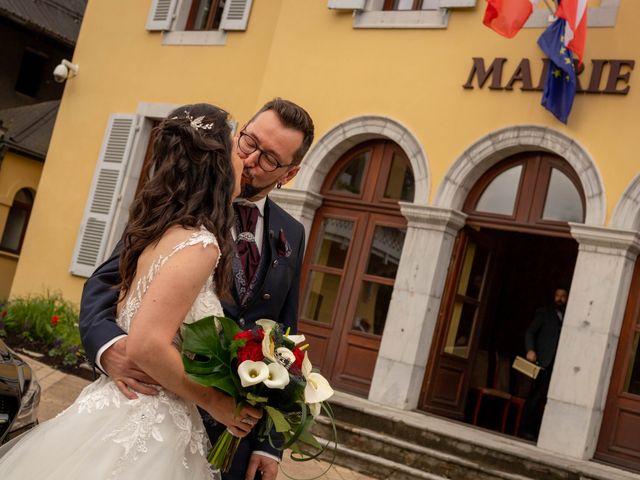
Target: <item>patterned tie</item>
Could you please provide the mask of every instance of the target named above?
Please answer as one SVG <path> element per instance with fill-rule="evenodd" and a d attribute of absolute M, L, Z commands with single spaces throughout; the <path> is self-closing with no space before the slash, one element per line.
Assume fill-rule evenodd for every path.
<path fill-rule="evenodd" d="M 236 251 L 241 261 L 245 274 L 248 287 L 256 272 L 260 261 L 260 254 L 256 244 L 255 233 L 259 212 L 258 208 L 253 205 L 241 205 L 236 203 L 234 205 L 237 221 Z"/>

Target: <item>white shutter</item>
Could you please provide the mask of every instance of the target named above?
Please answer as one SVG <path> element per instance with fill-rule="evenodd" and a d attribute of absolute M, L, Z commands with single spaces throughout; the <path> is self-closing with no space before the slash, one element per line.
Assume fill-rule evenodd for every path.
<path fill-rule="evenodd" d="M 252 3 L 252 0 L 226 0 L 220 25 L 220 30 L 239 30 L 243 31 L 246 30 Z"/>
<path fill-rule="evenodd" d="M 351 10 L 356 9 L 363 10 L 365 5 L 366 0 L 328 0 L 328 9 L 347 9 Z"/>
<path fill-rule="evenodd" d="M 86 205 L 80 230 L 74 251 L 73 258 L 70 270 L 72 274 L 89 277 L 106 256 L 104 251 L 127 163 L 129 158 L 134 135 L 136 116 L 131 114 L 114 114 L 110 118 L 92 183 L 89 198 Z"/>
<path fill-rule="evenodd" d="M 146 29 L 152 31 L 165 31 L 170 30 L 175 8 L 178 0 L 152 0 L 152 2 L 147 21 Z"/>
<path fill-rule="evenodd" d="M 476 0 L 440 0 L 439 3 L 441 8 L 470 8 L 476 6 Z"/>

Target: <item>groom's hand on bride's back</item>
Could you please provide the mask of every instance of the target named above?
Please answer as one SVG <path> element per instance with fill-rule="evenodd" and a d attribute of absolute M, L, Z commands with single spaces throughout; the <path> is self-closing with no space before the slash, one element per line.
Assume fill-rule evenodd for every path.
<path fill-rule="evenodd" d="M 137 399 L 137 393 L 149 395 L 157 395 L 158 391 L 148 384 L 157 385 L 156 381 L 140 369 L 135 363 L 128 359 L 126 352 L 126 344 L 127 338 L 123 337 L 103 352 L 100 358 L 100 364 L 109 377 L 114 381 L 116 385 L 123 395 L 129 399 Z"/>

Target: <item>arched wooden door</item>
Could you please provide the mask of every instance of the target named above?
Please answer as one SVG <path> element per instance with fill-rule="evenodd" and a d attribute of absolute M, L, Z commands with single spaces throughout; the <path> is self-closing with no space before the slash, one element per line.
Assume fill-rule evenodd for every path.
<path fill-rule="evenodd" d="M 496 345 L 495 338 L 509 331 L 510 325 L 496 323 L 504 288 L 514 288 L 509 284 L 535 274 L 549 279 L 561 276 L 548 274 L 552 269 L 564 275 L 564 283 L 570 279 L 577 253 L 577 243 L 571 238 L 567 221 L 582 222 L 584 218 L 584 196 L 577 176 L 566 161 L 548 153 L 532 152 L 516 155 L 494 166 L 481 177 L 469 193 L 463 209 L 468 215 L 466 226 L 457 237 L 448 273 L 436 331 L 421 395 L 420 408 L 448 417 L 460 419 L 464 417 L 472 373 L 476 366 L 476 356 L 482 338 L 489 344 Z M 513 262 L 527 265 L 525 257 L 530 253 L 517 248 L 525 244 L 536 246 L 540 260 L 549 264 L 537 265 L 518 271 Z M 521 334 L 502 339 L 503 344 L 509 343 L 524 346 L 523 335 L 525 327 L 521 327 Z M 546 256 L 549 244 L 560 254 Z M 497 347 L 489 358 L 496 358 Z"/>
<path fill-rule="evenodd" d="M 640 258 L 636 264 L 630 289 L 610 385 L 595 458 L 611 463 L 635 470 L 640 472 Z"/>
<path fill-rule="evenodd" d="M 413 201 L 414 181 L 408 160 L 398 145 L 387 141 L 375 141 L 356 146 L 341 158 L 328 175 L 321 191 L 324 197 L 323 204 L 316 214 L 309 240 L 302 277 L 302 297 L 299 327 L 311 345 L 311 360 L 331 381 L 334 387 L 353 393 L 367 396 L 386 319 L 406 232 L 406 221 L 400 212 L 398 201 Z"/>

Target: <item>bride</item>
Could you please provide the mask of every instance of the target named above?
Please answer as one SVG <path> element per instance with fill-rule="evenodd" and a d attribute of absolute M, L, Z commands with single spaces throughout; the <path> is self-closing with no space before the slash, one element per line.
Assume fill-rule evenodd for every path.
<path fill-rule="evenodd" d="M 73 404 L 57 417 L 38 426 L 0 449 L 0 479 L 21 479 L 206 479 L 215 477 L 206 459 L 208 441 L 197 406 L 204 409 L 237 436 L 244 437 L 261 416 L 260 411 L 247 405 L 237 412 L 233 398 L 217 390 L 200 386 L 185 376 L 179 351 L 181 325 L 209 315 L 224 315 L 218 296 L 228 295 L 231 279 L 232 241 L 230 231 L 231 199 L 239 193 L 242 162 L 232 151 L 231 131 L 227 112 L 211 105 L 197 104 L 176 109 L 154 129 L 152 137 L 152 177 L 133 202 L 120 261 L 121 277 L 117 324 L 128 333 L 127 354 L 159 384 L 157 395 L 140 395 L 134 400 L 127 399 L 109 377 L 103 376 L 85 388 Z"/>

